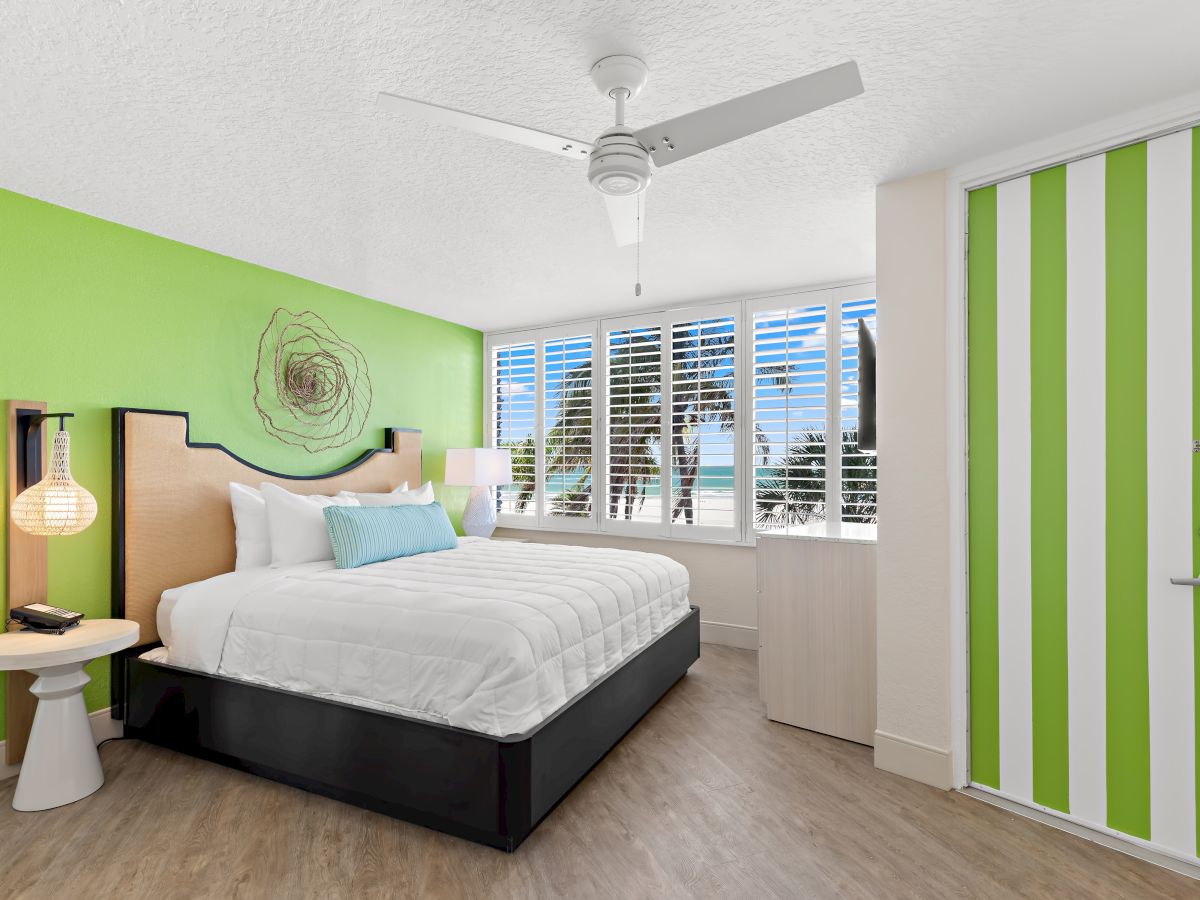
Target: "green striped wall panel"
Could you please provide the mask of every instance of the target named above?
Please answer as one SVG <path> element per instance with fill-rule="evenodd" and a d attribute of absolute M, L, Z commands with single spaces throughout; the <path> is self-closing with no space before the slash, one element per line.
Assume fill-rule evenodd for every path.
<path fill-rule="evenodd" d="M 1200 639 L 1200 592 L 1172 586 L 1168 579 L 1200 568 L 1200 457 L 1191 452 L 1200 419 L 1200 284 L 1193 271 L 1200 249 L 1200 139 L 1185 131 L 973 191 L 968 198 L 968 436 L 971 781 L 1007 796 L 1142 839 L 1177 855 L 1196 857 L 1200 754 L 1200 676 L 1194 654 Z"/>

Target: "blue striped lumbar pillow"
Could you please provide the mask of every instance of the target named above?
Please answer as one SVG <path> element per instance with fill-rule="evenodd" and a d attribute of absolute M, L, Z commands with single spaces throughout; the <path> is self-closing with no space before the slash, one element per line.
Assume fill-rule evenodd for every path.
<path fill-rule="evenodd" d="M 457 547 L 457 538 L 448 517 L 439 502 L 421 505 L 370 507 L 328 506 L 323 509 L 337 568 L 341 569 L 358 567 L 371 563 Z"/>

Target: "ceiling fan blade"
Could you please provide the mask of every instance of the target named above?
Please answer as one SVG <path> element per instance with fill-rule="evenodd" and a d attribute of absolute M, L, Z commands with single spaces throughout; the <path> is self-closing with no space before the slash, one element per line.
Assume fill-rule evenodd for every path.
<path fill-rule="evenodd" d="M 638 194 L 623 196 L 604 195 L 604 197 L 617 246 L 628 246 L 642 241 L 646 211 L 645 206 L 645 191 Z"/>
<path fill-rule="evenodd" d="M 863 87 L 857 64 L 851 61 L 821 71 L 770 87 L 638 130 L 634 135 L 651 151 L 651 157 L 657 166 L 664 166 L 861 94 Z"/>
<path fill-rule="evenodd" d="M 379 92 L 376 105 L 384 111 L 413 116 L 547 151 L 570 158 L 586 161 L 592 149 L 592 144 L 551 134 L 498 120 L 387 93 Z"/>

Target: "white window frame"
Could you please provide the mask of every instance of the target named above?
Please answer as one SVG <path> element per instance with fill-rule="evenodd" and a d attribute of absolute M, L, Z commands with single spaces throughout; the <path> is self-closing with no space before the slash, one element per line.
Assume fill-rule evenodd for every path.
<path fill-rule="evenodd" d="M 832 289 L 820 289 L 809 291 L 802 291 L 749 301 L 746 305 L 746 318 L 748 335 L 747 350 L 743 353 L 744 379 L 753 393 L 754 379 L 754 319 L 759 312 L 825 306 L 826 340 L 825 376 L 826 380 L 826 477 L 825 482 L 826 504 L 826 527 L 789 536 L 833 536 L 828 527 L 830 488 L 831 455 L 828 436 L 831 419 L 838 421 L 840 411 L 833 408 L 838 405 L 839 381 L 836 385 L 831 378 L 831 357 L 837 357 L 840 374 L 840 355 L 830 347 L 836 342 L 830 341 L 829 328 L 831 320 L 830 314 L 834 304 L 834 293 Z M 753 446 L 754 409 L 751 405 L 745 445 L 741 455 L 750 461 L 748 476 L 742 498 L 743 518 L 748 521 L 750 535 L 756 534 L 753 524 L 755 512 Z M 840 442 L 837 442 L 837 461 L 840 469 Z"/>
<path fill-rule="evenodd" d="M 561 531 L 595 531 L 597 515 L 597 458 L 595 436 L 603 403 L 597 395 L 597 322 L 587 322 L 487 335 L 485 339 L 485 357 L 484 430 L 486 446 L 492 447 L 496 444 L 495 423 L 493 417 L 491 368 L 494 347 L 532 342 L 534 346 L 535 450 L 534 515 L 530 516 L 501 512 L 497 515 L 497 526 L 524 529 L 534 528 Z M 549 341 L 590 336 L 592 343 L 592 418 L 593 452 L 591 488 L 591 514 L 586 517 L 548 516 L 545 509 L 545 435 L 547 423 L 545 419 L 545 343 Z"/>
<path fill-rule="evenodd" d="M 837 440 L 835 481 L 833 485 L 837 503 L 838 528 L 830 531 L 830 536 L 845 539 L 859 539 L 874 540 L 875 530 L 860 523 L 843 523 L 841 506 L 843 497 L 842 484 L 843 475 L 841 435 L 843 431 L 841 394 L 842 376 L 841 325 L 845 304 L 874 299 L 878 311 L 878 298 L 873 284 L 853 285 L 836 288 L 833 292 L 833 303 L 837 306 L 838 320 L 838 339 L 834 354 L 836 358 L 836 395 L 832 395 L 831 406 L 835 406 Z M 827 493 L 829 490 L 829 478 L 831 466 L 827 461 Z M 876 480 L 876 497 L 878 497 L 878 474 Z M 876 311 L 876 333 L 878 328 Z"/>
<path fill-rule="evenodd" d="M 874 282 L 792 293 L 748 301 L 746 305 L 747 330 L 752 332 L 755 315 L 759 312 L 824 305 L 826 309 L 825 371 L 826 403 L 826 452 L 825 475 L 826 519 L 819 526 L 787 536 L 792 537 L 821 537 L 837 539 L 872 540 L 865 529 L 859 529 L 857 534 L 848 534 L 841 519 L 842 489 L 842 414 L 841 399 L 842 377 L 841 328 L 843 307 L 847 303 L 876 298 Z M 749 530 L 753 536 L 754 494 L 754 479 L 751 471 L 742 496 L 744 517 L 750 523 Z M 753 333 L 748 338 L 747 349 L 742 353 L 745 383 L 753 388 Z M 750 407 L 746 441 L 742 456 L 753 464 L 753 407 Z"/>
<path fill-rule="evenodd" d="M 484 339 L 484 432 L 487 446 L 495 446 L 491 404 L 493 348 L 505 345 L 534 341 L 537 440 L 536 445 L 535 513 L 531 517 L 500 513 L 497 524 L 502 527 L 570 532 L 587 531 L 620 536 L 754 545 L 753 406 L 753 317 L 757 311 L 824 304 L 827 308 L 826 361 L 826 481 L 827 515 L 823 529 L 790 535 L 799 539 L 874 540 L 863 534 L 845 534 L 840 521 L 841 487 L 841 314 L 844 303 L 878 298 L 872 280 L 788 292 L 518 330 L 487 333 Z M 732 315 L 735 329 L 734 523 L 731 527 L 677 524 L 670 521 L 672 502 L 670 411 L 673 327 L 680 323 Z M 642 327 L 660 327 L 662 337 L 661 386 L 663 401 L 660 484 L 660 522 L 607 519 L 608 332 Z M 590 517 L 548 517 L 544 509 L 545 452 L 544 341 L 584 336 L 592 338 L 592 424 L 593 446 Z M 836 321 L 837 336 L 828 332 Z"/>
<path fill-rule="evenodd" d="M 742 468 L 742 379 L 740 359 L 744 354 L 738 348 L 734 368 L 735 425 L 733 434 L 735 482 L 734 523 L 728 527 L 672 523 L 670 514 L 673 504 L 673 466 L 670 412 L 672 403 L 673 345 L 673 329 L 675 325 L 703 319 L 731 316 L 734 320 L 735 347 L 740 348 L 744 330 L 744 312 L 742 304 L 736 301 L 695 306 L 645 314 L 636 314 L 607 318 L 600 322 L 599 339 L 604 350 L 602 366 L 605 392 L 604 402 L 599 405 L 600 420 L 595 443 L 605 455 L 603 501 L 605 513 L 600 520 L 600 531 L 617 535 L 722 542 L 741 542 L 744 538 L 742 505 L 737 498 Z M 607 414 L 608 336 L 610 332 L 659 327 L 661 337 L 660 382 L 662 409 L 660 428 L 660 513 L 658 522 L 607 518 L 607 460 L 609 419 Z"/>
<path fill-rule="evenodd" d="M 497 443 L 492 395 L 494 385 L 492 367 L 495 348 L 532 342 L 534 346 L 533 362 L 535 374 L 535 411 L 534 418 L 535 428 L 541 423 L 541 398 L 538 389 L 539 370 L 541 365 L 541 355 L 537 329 L 508 333 L 502 337 L 489 335 L 485 340 L 484 355 L 484 446 L 490 448 L 496 447 Z M 503 527 L 522 528 L 540 528 L 540 498 L 536 491 L 533 499 L 534 509 L 533 515 L 522 515 L 501 511 L 497 512 L 497 524 Z M 538 465 L 536 460 L 541 454 L 540 441 L 535 446 L 535 471 Z M 493 493 L 492 502 L 496 499 Z"/>
<path fill-rule="evenodd" d="M 743 452 L 745 413 L 745 382 L 741 361 L 745 359 L 746 353 L 742 346 L 746 336 L 744 303 L 728 302 L 668 311 L 663 317 L 664 339 L 664 353 L 664 384 L 670 390 L 673 371 L 673 338 L 675 325 L 707 319 L 729 316 L 733 318 L 735 348 L 734 371 L 734 428 L 732 433 L 734 477 L 734 522 L 730 527 L 671 523 L 670 510 L 673 505 L 673 466 L 671 439 L 670 400 L 665 400 L 662 437 L 664 460 L 667 464 L 667 478 L 663 518 L 664 536 L 722 542 L 741 541 L 744 537 L 744 506 L 740 501 L 738 487 L 741 473 L 745 466 L 745 457 Z"/>
<path fill-rule="evenodd" d="M 599 323 L 600 370 L 602 381 L 602 397 L 596 408 L 601 413 L 594 435 L 594 447 L 598 449 L 603 461 L 599 483 L 602 513 L 599 519 L 600 532 L 637 537 L 664 537 L 663 514 L 659 522 L 609 519 L 607 515 L 608 503 L 608 454 L 609 444 L 608 429 L 609 423 L 607 394 L 608 390 L 608 336 L 610 332 L 652 327 L 660 327 L 660 394 L 664 413 L 667 407 L 667 394 L 663 380 L 669 371 L 667 334 L 662 329 L 664 313 L 638 314 L 602 319 Z M 660 502 L 663 498 L 664 480 L 660 465 Z M 669 472 L 665 486 L 669 491 Z"/>

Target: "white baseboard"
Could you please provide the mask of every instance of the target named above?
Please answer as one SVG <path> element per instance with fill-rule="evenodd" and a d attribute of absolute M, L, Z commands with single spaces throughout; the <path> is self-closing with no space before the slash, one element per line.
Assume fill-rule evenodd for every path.
<path fill-rule="evenodd" d="M 111 718 L 111 708 L 105 708 L 89 713 L 89 720 L 96 745 L 107 739 L 123 736 L 123 721 Z M 16 777 L 20 770 L 20 764 L 8 765 L 3 762 L 6 746 L 6 741 L 0 741 L 0 780 Z"/>
<path fill-rule="evenodd" d="M 700 642 L 758 651 L 759 647 L 758 631 L 756 627 L 716 622 L 708 622 L 702 620 L 700 624 Z"/>
<path fill-rule="evenodd" d="M 882 731 L 876 729 L 874 762 L 876 767 L 935 787 L 947 790 L 954 786 L 952 759 L 950 751 Z"/>

